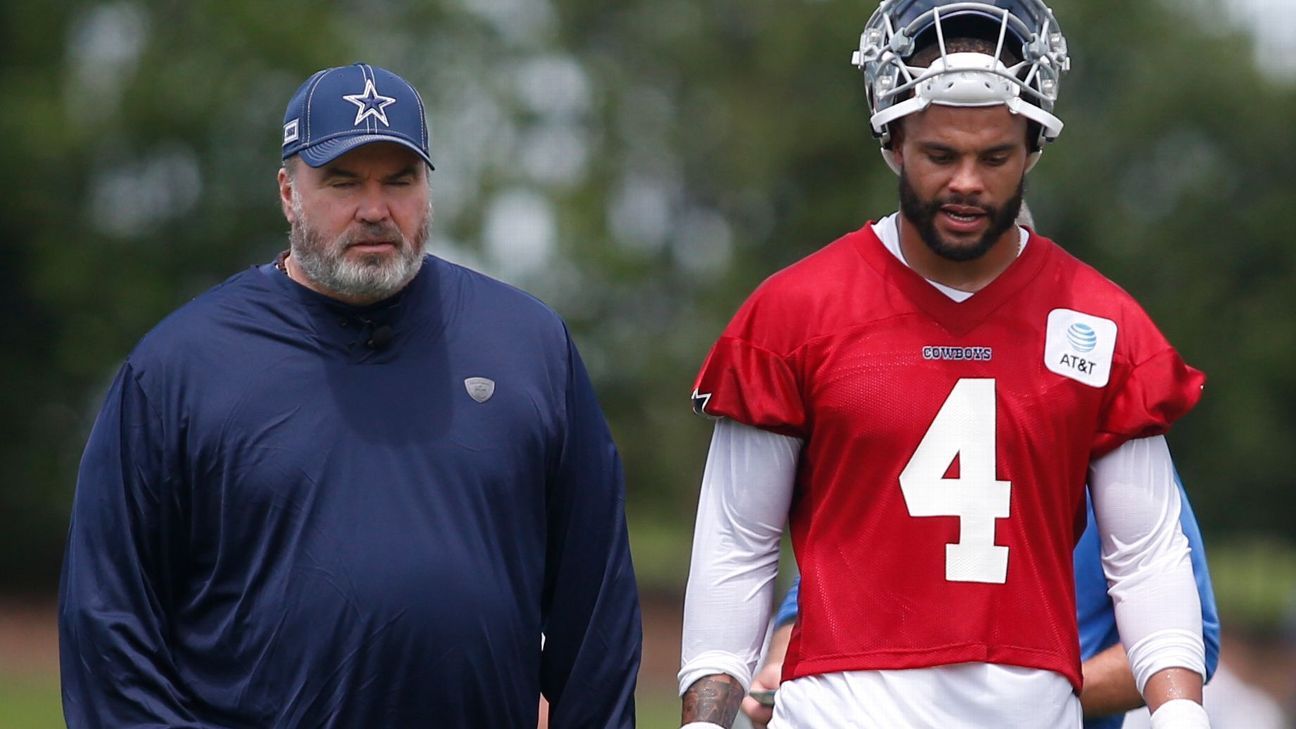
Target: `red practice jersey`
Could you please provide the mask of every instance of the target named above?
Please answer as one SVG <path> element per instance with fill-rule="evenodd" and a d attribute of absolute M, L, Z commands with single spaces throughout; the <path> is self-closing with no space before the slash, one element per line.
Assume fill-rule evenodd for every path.
<path fill-rule="evenodd" d="M 791 539 L 802 574 L 799 617 L 784 664 L 784 679 L 838 671 L 913 668 L 968 662 L 990 662 L 1057 671 L 1081 687 L 1071 551 L 1084 525 L 1084 490 L 1089 462 L 1130 439 L 1161 434 L 1199 400 L 1205 376 L 1185 364 L 1130 295 L 1047 239 L 1034 234 L 1018 259 L 992 283 L 961 304 L 948 298 L 886 250 L 868 225 L 767 279 L 745 303 L 711 351 L 697 379 L 695 401 L 704 412 L 804 440 L 790 514 Z"/>

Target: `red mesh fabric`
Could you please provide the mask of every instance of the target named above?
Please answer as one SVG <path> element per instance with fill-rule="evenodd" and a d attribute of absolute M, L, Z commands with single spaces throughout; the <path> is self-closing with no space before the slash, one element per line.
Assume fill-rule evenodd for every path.
<path fill-rule="evenodd" d="M 784 666 L 784 678 L 833 671 L 904 668 L 984 661 L 1054 670 L 1080 684 L 1071 554 L 1082 520 L 1084 482 L 1090 458 L 1134 437 L 1162 432 L 1197 402 L 1203 376 L 1183 363 L 1128 294 L 1038 235 L 1015 263 L 989 286 L 961 305 L 945 297 L 888 253 L 867 226 L 767 280 L 740 310 L 712 351 L 696 381 L 706 412 L 805 439 L 790 518 L 793 544 L 802 573 L 800 617 Z M 993 382 L 987 406 L 956 403 L 954 410 L 975 409 L 976 423 L 993 423 L 993 454 L 992 480 L 1009 482 L 1008 516 L 993 519 L 993 535 L 980 543 L 1008 549 L 1003 582 L 947 580 L 948 545 L 964 540 L 961 515 L 914 516 L 899 479 L 961 381 Z M 1044 364 L 1046 321 L 1056 308 L 1116 322 L 1115 348 L 1108 385 L 1099 388 L 1052 372 Z M 951 459 L 931 465 L 933 487 L 952 503 L 969 496 L 960 490 L 972 481 L 960 443 L 936 443 Z"/>

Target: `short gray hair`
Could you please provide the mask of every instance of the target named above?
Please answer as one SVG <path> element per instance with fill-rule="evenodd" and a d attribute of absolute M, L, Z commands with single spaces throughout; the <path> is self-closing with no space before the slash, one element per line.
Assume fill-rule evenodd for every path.
<path fill-rule="evenodd" d="M 282 164 L 282 168 L 289 180 L 295 179 L 297 168 L 300 163 L 300 159 L 296 154 L 283 160 Z"/>

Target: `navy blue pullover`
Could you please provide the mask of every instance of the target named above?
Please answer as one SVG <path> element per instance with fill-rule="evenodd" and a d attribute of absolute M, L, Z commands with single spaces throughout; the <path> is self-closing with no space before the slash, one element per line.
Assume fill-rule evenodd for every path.
<path fill-rule="evenodd" d="M 633 726 L 633 693 L 641 646 L 640 613 L 627 540 L 621 465 L 582 363 L 560 318 L 529 295 L 464 268 L 430 256 L 414 281 L 394 297 L 369 307 L 348 306 L 298 286 L 268 263 L 238 274 L 172 314 L 142 340 L 119 371 L 92 431 L 81 466 L 61 584 L 59 617 L 64 706 L 69 727 L 534 727 L 541 691 L 550 699 L 552 729 Z"/>

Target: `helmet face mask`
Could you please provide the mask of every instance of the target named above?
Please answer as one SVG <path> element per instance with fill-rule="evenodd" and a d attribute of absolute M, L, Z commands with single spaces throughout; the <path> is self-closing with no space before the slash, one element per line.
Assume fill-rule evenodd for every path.
<path fill-rule="evenodd" d="M 935 104 L 959 107 L 979 107 L 1003 105 L 1037 125 L 1041 132 L 1035 148 L 1057 138 L 1064 123 L 1052 114 L 1062 76 L 1070 67 L 1065 38 L 1051 10 L 1040 0 L 994 0 L 990 2 L 951 2 L 947 0 L 884 0 L 865 26 L 852 61 L 865 75 L 871 130 L 880 140 L 889 165 L 897 167 L 890 154 L 892 138 L 891 123 Z M 960 38 L 976 38 L 994 46 L 994 54 L 948 51 L 947 41 Z M 910 65 L 915 55 L 934 46 L 938 54 L 928 67 Z M 1005 65 L 1004 58 L 1011 59 L 1012 66 Z"/>

